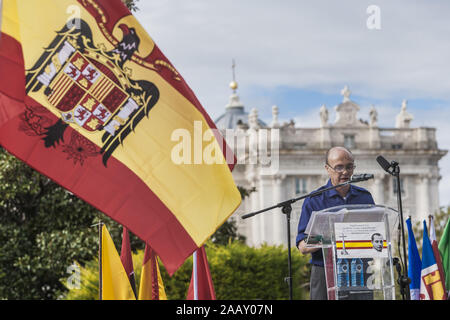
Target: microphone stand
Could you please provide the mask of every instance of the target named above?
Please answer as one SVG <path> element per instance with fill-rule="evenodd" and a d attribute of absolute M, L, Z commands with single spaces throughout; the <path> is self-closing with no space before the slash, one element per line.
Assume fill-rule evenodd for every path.
<path fill-rule="evenodd" d="M 364 179 L 352 180 L 351 179 L 343 183 L 320 190 L 315 191 L 305 195 L 295 198 L 290 199 L 279 203 L 275 205 L 258 211 L 242 215 L 241 218 L 246 219 L 261 213 L 277 208 L 281 208 L 282 213 L 286 215 L 287 238 L 288 254 L 288 277 L 284 279 L 288 283 L 289 295 L 289 299 L 292 300 L 293 298 L 292 283 L 292 275 L 291 252 L 290 224 L 290 220 L 292 209 L 292 204 L 300 200 L 304 199 L 308 197 L 312 197 L 323 193 L 329 190 L 334 189 L 353 183 L 363 181 L 370 179 L 369 177 Z"/>
<path fill-rule="evenodd" d="M 398 210 L 400 215 L 399 234 L 401 231 L 401 236 L 403 247 L 403 252 L 404 262 L 401 258 L 401 253 L 399 251 L 400 259 L 404 267 L 403 275 L 399 274 L 398 283 L 400 286 L 401 291 L 403 300 L 405 300 L 405 294 L 406 296 L 406 300 L 410 300 L 410 290 L 409 286 L 410 280 L 408 277 L 408 272 L 406 259 L 407 259 L 405 239 L 404 224 L 402 204 L 401 195 L 401 189 L 400 170 L 399 163 L 395 161 L 388 162 L 385 158 L 380 155 L 376 160 L 384 170 L 390 174 L 395 177 L 396 181 L 397 191 L 397 196 Z M 397 242 L 400 242 L 399 238 Z M 399 265 L 396 266 L 398 269 Z"/>
<path fill-rule="evenodd" d="M 410 290 L 409 285 L 411 281 L 408 276 L 408 272 L 406 258 L 407 257 L 406 250 L 405 238 L 404 225 L 402 205 L 401 192 L 400 170 L 399 163 L 393 160 L 391 163 L 392 169 L 392 173 L 391 171 L 387 171 L 396 178 L 397 192 L 397 200 L 400 217 L 401 222 L 400 223 L 402 244 L 403 248 L 403 260 L 401 259 L 402 264 L 404 269 L 403 271 L 403 275 L 399 277 L 398 281 L 400 288 L 403 300 L 405 300 L 406 295 L 406 300 L 410 300 Z"/>

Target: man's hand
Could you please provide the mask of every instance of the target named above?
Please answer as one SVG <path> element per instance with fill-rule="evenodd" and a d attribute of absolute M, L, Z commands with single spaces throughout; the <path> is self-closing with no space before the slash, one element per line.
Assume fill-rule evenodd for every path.
<path fill-rule="evenodd" d="M 299 242 L 298 247 L 299 251 L 303 254 L 305 255 L 306 254 L 318 251 L 321 248 L 315 248 L 307 247 L 305 241 L 303 240 Z"/>

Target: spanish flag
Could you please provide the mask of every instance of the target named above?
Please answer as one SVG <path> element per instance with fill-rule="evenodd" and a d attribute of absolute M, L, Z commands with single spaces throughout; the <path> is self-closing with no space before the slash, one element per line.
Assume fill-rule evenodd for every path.
<path fill-rule="evenodd" d="M 139 300 L 167 300 L 167 298 L 164 287 L 158 264 L 157 257 L 155 253 L 150 246 L 146 245 L 143 262 L 141 274 L 140 286 L 139 293 Z"/>
<path fill-rule="evenodd" d="M 101 300 L 134 300 L 136 299 L 127 274 L 111 237 L 105 225 L 102 225 L 101 248 Z"/>
<path fill-rule="evenodd" d="M 225 222 L 240 204 L 241 198 L 231 174 L 235 159 L 214 124 L 182 77 L 120 0 L 47 0 L 33 1 L 3 0 L 0 46 L 0 144 L 12 154 L 123 225 L 154 248 L 170 275 Z"/>

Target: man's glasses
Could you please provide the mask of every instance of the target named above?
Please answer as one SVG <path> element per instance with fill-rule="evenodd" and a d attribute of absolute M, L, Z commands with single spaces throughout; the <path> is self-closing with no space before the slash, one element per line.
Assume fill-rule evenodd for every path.
<path fill-rule="evenodd" d="M 349 172 L 354 170 L 357 167 L 353 164 L 354 163 L 343 166 L 345 165 L 338 165 L 333 168 L 328 164 L 326 165 L 334 171 L 338 173 L 341 173 L 345 171 L 345 170 L 349 171 Z"/>

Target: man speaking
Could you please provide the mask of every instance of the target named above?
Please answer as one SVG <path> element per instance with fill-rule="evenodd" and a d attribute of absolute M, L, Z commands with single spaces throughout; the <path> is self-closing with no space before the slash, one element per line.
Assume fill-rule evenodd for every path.
<path fill-rule="evenodd" d="M 310 300 L 327 300 L 327 289 L 322 250 L 319 248 L 307 248 L 305 241 L 306 235 L 304 233 L 310 218 L 313 211 L 320 211 L 334 206 L 354 204 L 374 204 L 374 201 L 370 193 L 366 189 L 349 184 L 337 188 L 326 191 L 316 196 L 307 197 L 304 201 L 298 227 L 298 232 L 296 240 L 296 245 L 302 254 L 306 254 L 311 253 L 312 258 L 310 262 L 312 265 L 310 281 Z M 329 176 L 328 183 L 316 190 L 323 189 L 341 184 L 350 180 L 355 166 L 354 159 L 351 151 L 343 147 L 333 147 L 327 151 L 325 158 L 325 168 Z"/>

